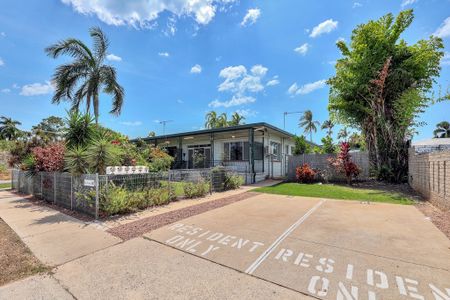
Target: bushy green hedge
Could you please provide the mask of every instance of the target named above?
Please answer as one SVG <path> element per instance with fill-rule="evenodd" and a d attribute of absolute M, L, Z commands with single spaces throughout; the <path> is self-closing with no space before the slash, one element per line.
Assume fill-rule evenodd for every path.
<path fill-rule="evenodd" d="M 226 173 L 225 176 L 224 185 L 224 189 L 227 190 L 238 189 L 244 182 L 244 178 L 243 180 L 242 176 L 230 174 L 231 173 Z"/>
<path fill-rule="evenodd" d="M 184 191 L 184 194 L 186 198 L 193 198 L 204 197 L 210 190 L 210 184 L 207 182 L 203 181 L 199 181 L 194 183 L 192 182 L 185 183 L 183 187 Z"/>

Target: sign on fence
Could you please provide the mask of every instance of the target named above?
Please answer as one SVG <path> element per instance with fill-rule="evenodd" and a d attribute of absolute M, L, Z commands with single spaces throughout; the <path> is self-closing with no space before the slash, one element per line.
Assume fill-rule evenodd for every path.
<path fill-rule="evenodd" d="M 95 184 L 95 180 L 88 179 L 84 179 L 83 185 L 86 187 L 93 187 L 97 186 Z"/>
<path fill-rule="evenodd" d="M 136 174 L 140 174 L 149 173 L 149 168 L 145 166 L 111 166 L 106 168 L 106 174 L 109 175 L 119 175 Z"/>

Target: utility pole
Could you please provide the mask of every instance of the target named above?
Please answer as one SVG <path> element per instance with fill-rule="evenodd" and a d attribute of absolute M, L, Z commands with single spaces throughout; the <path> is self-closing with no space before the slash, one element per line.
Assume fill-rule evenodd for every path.
<path fill-rule="evenodd" d="M 305 111 L 296 111 L 294 112 L 284 112 L 283 115 L 283 129 L 285 129 L 286 121 L 286 116 L 292 114 L 300 114 L 304 112 Z"/>
<path fill-rule="evenodd" d="M 163 125 L 163 135 L 165 135 L 165 132 L 166 124 L 170 122 L 173 122 L 173 120 L 165 120 L 158 122 Z"/>

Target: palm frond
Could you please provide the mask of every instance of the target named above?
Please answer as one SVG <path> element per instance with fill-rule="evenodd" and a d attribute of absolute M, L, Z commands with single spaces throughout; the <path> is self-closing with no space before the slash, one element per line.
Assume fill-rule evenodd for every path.
<path fill-rule="evenodd" d="M 98 64 L 99 62 L 99 64 L 103 61 L 106 56 L 108 45 L 109 47 L 109 42 L 107 38 L 99 27 L 94 27 L 90 29 L 90 35 L 93 39 L 94 43 L 94 51 L 96 58 Z"/>

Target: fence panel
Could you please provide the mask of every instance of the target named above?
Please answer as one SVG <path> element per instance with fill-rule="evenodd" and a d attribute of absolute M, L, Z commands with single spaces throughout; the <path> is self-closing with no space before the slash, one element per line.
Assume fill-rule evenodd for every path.
<path fill-rule="evenodd" d="M 55 204 L 62 206 L 66 208 L 72 208 L 72 194 L 71 187 L 72 177 L 70 173 L 54 173 L 55 177 L 54 176 L 55 182 L 54 186 L 55 188 Z"/>
<path fill-rule="evenodd" d="M 72 207 L 73 209 L 87 214 L 94 217 L 98 217 L 98 174 L 84 174 L 80 176 L 76 176 L 72 177 L 72 191 L 71 195 L 72 201 Z"/>
<path fill-rule="evenodd" d="M 20 171 L 18 170 L 12 170 L 11 173 L 11 185 L 12 189 L 14 189 L 18 190 L 19 186 L 19 179 Z"/>
<path fill-rule="evenodd" d="M 55 197 L 54 188 L 54 177 L 53 173 L 46 172 L 42 172 L 41 174 L 42 194 L 42 199 L 43 199 L 48 202 L 54 202 Z"/>

